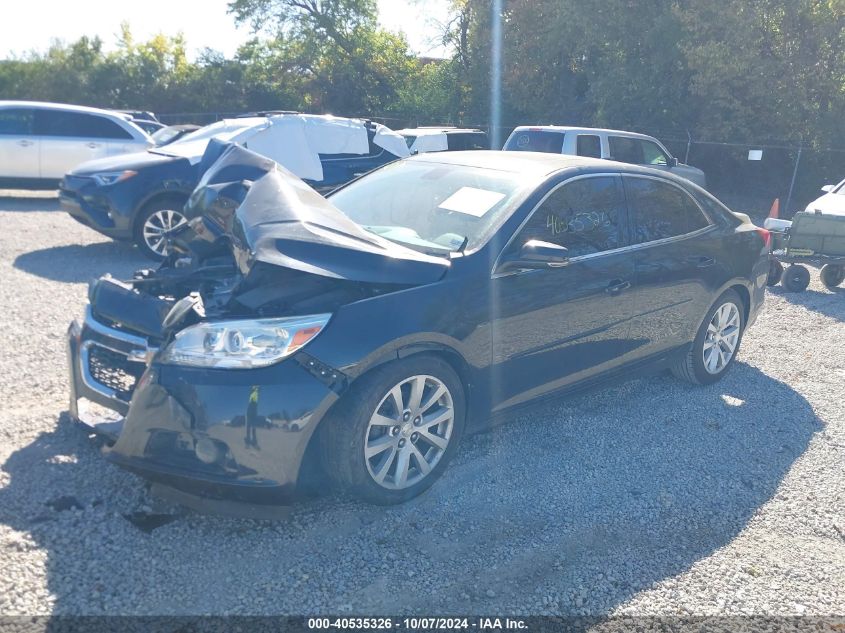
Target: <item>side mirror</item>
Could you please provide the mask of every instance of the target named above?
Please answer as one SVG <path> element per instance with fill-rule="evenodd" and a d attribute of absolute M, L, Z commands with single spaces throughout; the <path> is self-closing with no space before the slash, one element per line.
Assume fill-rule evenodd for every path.
<path fill-rule="evenodd" d="M 672 167 L 677 167 L 679 164 L 679 159 L 676 157 L 669 157 L 668 162 L 669 166 Z"/>
<path fill-rule="evenodd" d="M 499 270 L 532 269 L 539 269 L 563 267 L 569 263 L 568 248 L 556 244 L 537 240 L 529 240 L 522 245 L 518 252 L 504 258 L 500 266 Z"/>
<path fill-rule="evenodd" d="M 830 193 L 831 192 L 835 189 L 835 185 L 829 184 L 822 186 L 821 191 L 822 191 L 826 193 Z"/>

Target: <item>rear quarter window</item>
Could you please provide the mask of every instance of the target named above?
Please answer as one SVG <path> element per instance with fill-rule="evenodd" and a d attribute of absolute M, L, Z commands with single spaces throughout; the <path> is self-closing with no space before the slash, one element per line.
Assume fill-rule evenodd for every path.
<path fill-rule="evenodd" d="M 560 154 L 562 151 L 565 133 L 543 130 L 521 130 L 513 132 L 506 142 L 504 149 L 508 151 L 529 151 Z"/>

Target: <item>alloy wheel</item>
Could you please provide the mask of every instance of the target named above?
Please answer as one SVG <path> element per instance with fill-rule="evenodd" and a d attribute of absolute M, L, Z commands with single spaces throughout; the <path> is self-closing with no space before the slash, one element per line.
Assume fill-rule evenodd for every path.
<path fill-rule="evenodd" d="M 455 414 L 452 395 L 444 383 L 436 377 L 428 375 L 417 375 L 408 378 L 397 384 L 384 396 L 370 419 L 365 436 L 364 456 L 369 474 L 376 483 L 384 488 L 398 490 L 415 485 L 429 475 L 441 459 L 447 448 L 453 431 Z"/>
<path fill-rule="evenodd" d="M 144 241 L 148 248 L 156 254 L 163 257 L 167 255 L 167 242 L 165 233 L 185 223 L 186 219 L 180 212 L 172 210 L 165 209 L 153 212 L 145 221 L 142 228 Z"/>
<path fill-rule="evenodd" d="M 708 325 L 703 346 L 703 360 L 706 371 L 711 374 L 718 374 L 723 371 L 733 357 L 739 341 L 741 320 L 738 307 L 734 303 L 728 302 L 723 304 L 717 309 Z"/>

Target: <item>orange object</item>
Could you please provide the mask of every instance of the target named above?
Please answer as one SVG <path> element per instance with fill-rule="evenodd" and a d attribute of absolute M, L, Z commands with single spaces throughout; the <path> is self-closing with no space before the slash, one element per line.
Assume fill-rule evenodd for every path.
<path fill-rule="evenodd" d="M 773 203 L 768 216 L 770 218 L 779 218 L 779 198 L 776 198 Z"/>

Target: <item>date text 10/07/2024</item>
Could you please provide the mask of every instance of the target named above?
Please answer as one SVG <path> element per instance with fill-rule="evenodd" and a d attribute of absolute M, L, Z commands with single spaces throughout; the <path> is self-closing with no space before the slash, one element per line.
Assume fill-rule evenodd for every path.
<path fill-rule="evenodd" d="M 401 618 L 379 617 L 345 617 L 341 618 L 321 617 L 307 619 L 307 628 L 313 630 L 328 630 L 335 629 L 358 630 L 378 630 L 403 629 L 416 631 L 425 630 L 480 630 L 484 631 L 523 630 L 527 629 L 527 625 L 524 621 L 519 619 L 492 617 L 467 618 L 425 617 L 407 617 Z"/>

